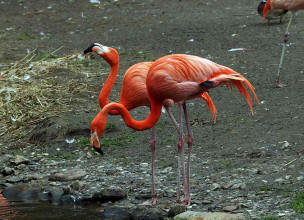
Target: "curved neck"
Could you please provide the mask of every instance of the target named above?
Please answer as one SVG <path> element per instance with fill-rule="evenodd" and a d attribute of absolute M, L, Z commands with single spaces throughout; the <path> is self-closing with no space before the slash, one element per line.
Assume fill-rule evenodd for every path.
<path fill-rule="evenodd" d="M 111 68 L 110 73 L 101 90 L 99 96 L 99 104 L 101 109 L 106 105 L 109 103 L 108 98 L 112 89 L 114 83 L 116 79 L 119 67 L 119 65 L 118 63 L 116 64 L 111 65 Z"/>
<path fill-rule="evenodd" d="M 162 104 L 157 102 L 153 100 L 151 101 L 150 99 L 151 103 L 151 108 L 149 116 L 145 119 L 141 121 L 136 121 L 138 120 L 133 119 L 129 112 L 125 106 L 119 103 L 110 103 L 103 108 L 99 113 L 97 117 L 100 122 L 100 120 L 105 123 L 102 123 L 105 125 L 106 120 L 108 113 L 109 113 L 114 110 L 118 111 L 122 116 L 124 121 L 127 126 L 132 128 L 136 130 L 144 130 L 152 128 L 159 119 L 160 117 L 161 112 Z M 104 131 L 105 128 L 100 129 Z"/>

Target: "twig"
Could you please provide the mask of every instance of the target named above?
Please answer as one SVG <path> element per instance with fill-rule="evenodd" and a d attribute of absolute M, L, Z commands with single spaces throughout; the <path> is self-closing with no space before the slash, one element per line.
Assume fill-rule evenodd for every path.
<path fill-rule="evenodd" d="M 285 167 L 291 164 L 297 160 L 298 159 L 294 159 L 290 161 L 283 166 L 284 167 Z"/>

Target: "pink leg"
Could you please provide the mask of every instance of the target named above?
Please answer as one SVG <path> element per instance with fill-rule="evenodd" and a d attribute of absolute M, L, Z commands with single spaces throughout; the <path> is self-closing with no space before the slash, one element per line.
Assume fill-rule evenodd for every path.
<path fill-rule="evenodd" d="M 181 174 L 179 173 L 182 173 L 183 182 L 184 190 L 185 192 L 186 182 L 185 172 L 184 155 L 184 136 L 182 126 L 182 115 L 181 111 L 182 107 L 179 103 L 179 125 L 176 121 L 173 115 L 169 109 L 168 107 L 165 107 L 170 119 L 172 119 L 171 120 L 176 128 L 179 135 L 178 146 L 178 155 L 179 153 L 178 162 L 178 175 L 177 182 L 178 180 L 177 199 L 179 200 L 181 199 L 180 188 L 180 178 Z"/>
<path fill-rule="evenodd" d="M 155 150 L 156 142 L 155 127 L 152 127 L 152 133 L 150 145 L 152 154 L 151 171 L 151 175 L 152 193 L 152 200 L 150 201 L 144 202 L 143 205 L 155 205 L 157 200 L 157 198 L 155 190 Z"/>
<path fill-rule="evenodd" d="M 186 179 L 186 183 L 185 200 L 185 205 L 190 205 L 191 201 L 190 192 L 190 163 L 192 146 L 194 141 L 193 134 L 191 128 L 189 119 L 186 106 L 186 103 L 183 103 L 183 107 L 185 120 L 188 133 L 188 157 L 187 164 Z"/>

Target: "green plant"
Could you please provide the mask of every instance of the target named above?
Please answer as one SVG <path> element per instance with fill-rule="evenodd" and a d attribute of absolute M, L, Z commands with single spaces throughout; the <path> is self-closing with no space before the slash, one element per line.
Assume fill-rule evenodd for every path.
<path fill-rule="evenodd" d="M 70 159 L 72 155 L 71 153 L 64 153 L 63 156 L 64 159 Z"/>
<path fill-rule="evenodd" d="M 291 201 L 291 208 L 295 210 L 298 213 L 304 213 L 304 192 L 300 192 L 302 193 L 298 193 L 294 196 L 296 197 Z"/>

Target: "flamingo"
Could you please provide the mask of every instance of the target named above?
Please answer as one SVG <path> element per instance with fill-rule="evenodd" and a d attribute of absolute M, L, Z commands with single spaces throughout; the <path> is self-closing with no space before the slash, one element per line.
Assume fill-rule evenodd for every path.
<path fill-rule="evenodd" d="M 134 65 L 129 68 L 124 75 L 123 84 L 120 97 L 120 104 L 124 105 L 127 110 L 131 110 L 137 107 L 141 106 L 145 106 L 150 107 L 150 102 L 149 100 L 145 82 L 146 82 L 147 73 L 153 62 L 142 62 Z M 110 73 L 103 87 L 100 92 L 99 97 L 99 104 L 101 109 L 108 104 L 108 96 L 109 96 L 116 78 L 118 72 L 119 58 L 118 52 L 113 48 L 104 46 L 98 43 L 94 43 L 87 48 L 84 52 L 84 54 L 91 52 L 95 52 L 101 56 L 111 67 Z M 152 169 L 151 173 L 152 191 L 152 201 L 143 204 L 152 205 L 156 203 L 155 183 L 154 179 L 155 173 L 155 167 L 154 163 L 155 159 L 155 147 L 156 143 L 155 130 L 152 126 L 152 136 L 150 145 L 152 153 Z M 212 114 L 214 119 L 214 124 L 216 121 L 216 109 L 209 95 L 206 92 L 201 94 L 201 98 L 205 100 Z M 179 126 L 169 108 L 173 103 L 169 100 L 164 101 L 164 106 L 169 116 L 176 128 L 179 133 L 182 132 L 179 127 Z M 179 157 L 179 161 L 184 168 L 184 163 L 183 152 L 180 152 Z M 111 115 L 116 115 L 121 113 L 114 109 L 113 109 L 108 112 Z M 94 147 L 95 150 L 102 154 L 103 154 L 100 147 Z M 184 184 L 185 182 L 185 172 L 183 167 L 182 171 Z M 178 188 L 180 188 L 180 177 L 178 177 Z"/>
<path fill-rule="evenodd" d="M 172 104 L 177 103 L 183 107 L 189 136 L 188 141 L 188 155 L 184 204 L 189 205 L 191 201 L 190 194 L 190 155 L 194 139 L 190 128 L 188 115 L 186 108 L 186 101 L 200 97 L 202 93 L 206 92 L 211 89 L 223 84 L 231 88 L 234 86 L 238 88 L 240 94 L 244 96 L 248 104 L 253 115 L 252 101 L 250 96 L 244 85 L 244 83 L 251 92 L 258 104 L 259 101 L 250 82 L 242 75 L 227 67 L 215 63 L 211 61 L 197 56 L 181 54 L 175 54 L 162 57 L 155 61 L 150 68 L 146 80 L 146 85 L 150 102 L 150 114 L 146 119 L 139 121 L 132 118 L 127 108 L 122 104 L 113 102 L 106 105 L 96 116 L 91 123 L 91 145 L 96 148 L 100 148 L 100 143 L 99 139 L 105 131 L 107 118 L 108 113 L 113 110 L 119 111 L 122 116 L 124 121 L 127 126 L 139 131 L 149 129 L 153 127 L 160 117 L 162 105 L 166 100 L 170 100 Z M 179 132 L 179 145 L 182 149 L 184 139 L 181 132 Z"/>
<path fill-rule="evenodd" d="M 282 23 L 283 16 L 288 12 L 288 10 L 280 9 L 275 9 L 277 10 L 272 10 L 268 13 L 266 17 L 268 25 L 270 25 L 270 20 L 273 20 L 277 18 L 278 17 L 280 18 L 279 22 Z M 260 2 L 257 9 L 259 15 L 263 16 L 263 10 L 267 1 L 268 0 L 264 0 Z"/>
<path fill-rule="evenodd" d="M 279 9 L 284 10 L 288 10 L 292 11 L 283 39 L 283 44 L 280 61 L 277 73 L 276 86 L 276 87 L 281 88 L 285 85 L 280 84 L 280 73 L 282 66 L 286 48 L 286 45 L 288 41 L 289 32 L 288 31 L 293 18 L 295 15 L 295 11 L 299 10 L 304 9 L 304 0 L 267 0 L 263 12 L 263 18 L 265 19 L 270 11 Z"/>

